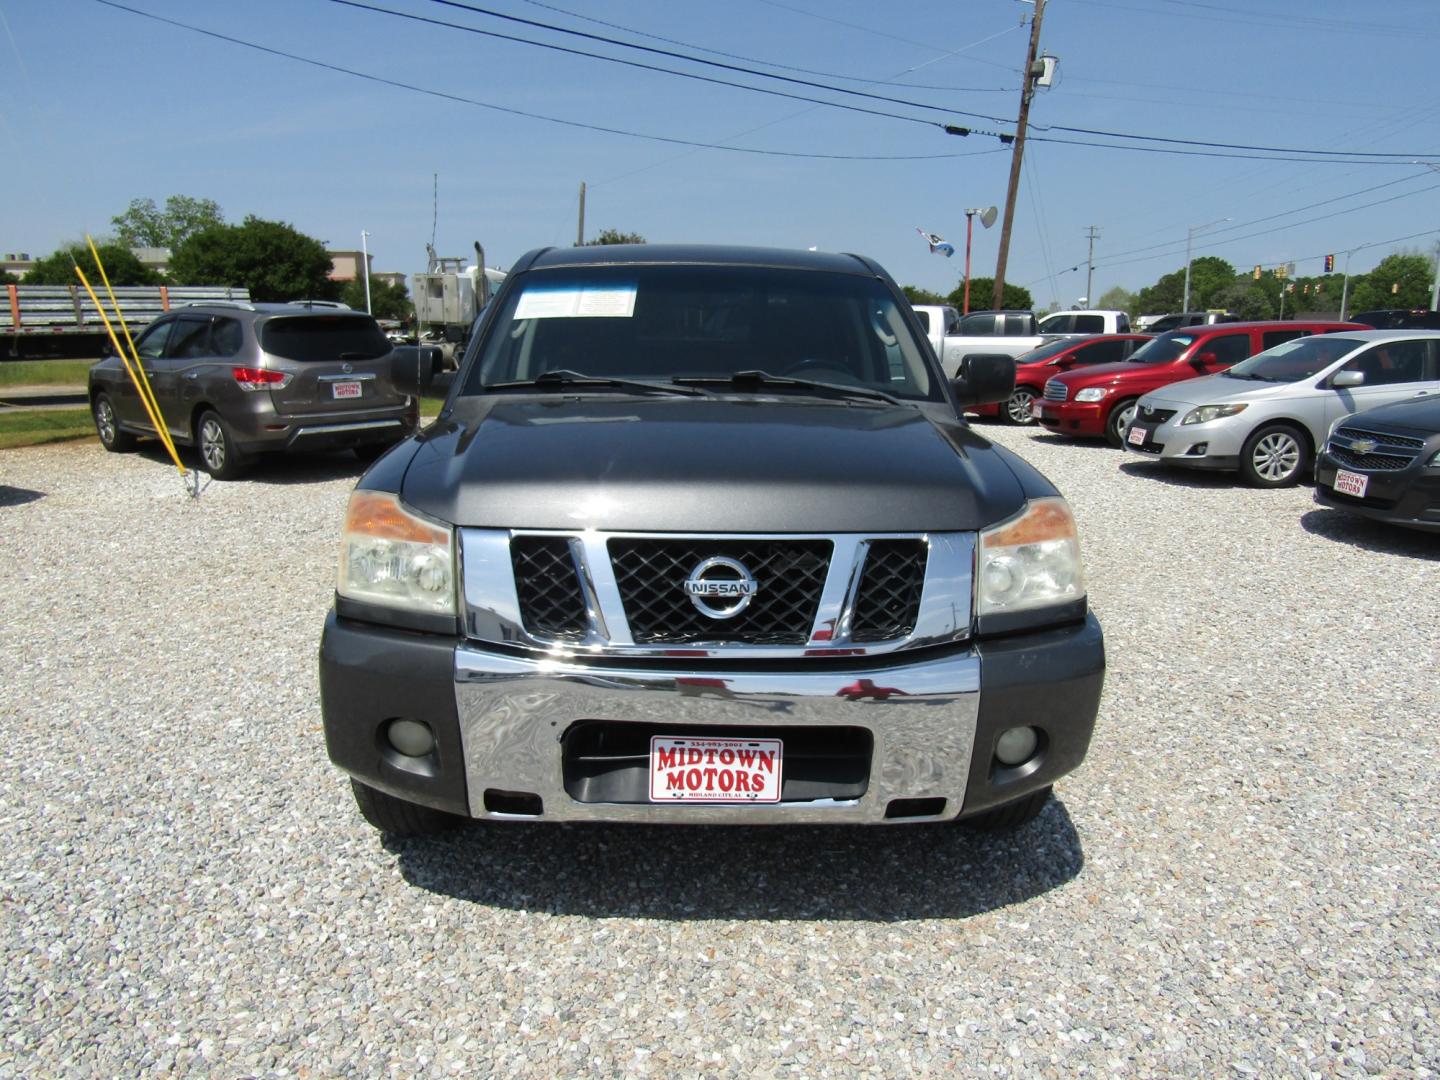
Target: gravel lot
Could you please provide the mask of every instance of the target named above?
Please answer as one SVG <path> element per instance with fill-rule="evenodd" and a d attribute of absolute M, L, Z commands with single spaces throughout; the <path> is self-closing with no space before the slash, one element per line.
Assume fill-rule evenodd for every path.
<path fill-rule="evenodd" d="M 1167 473 L 1115 450 L 987 424 L 1058 483 L 1080 517 L 1092 602 L 1105 624 L 1111 668 L 1091 757 L 1036 823 L 1006 836 L 977 838 L 958 828 L 731 830 L 537 826 L 483 827 L 436 841 L 385 844 L 363 823 L 323 748 L 314 664 L 346 495 L 360 470 L 343 456 L 286 461 L 190 500 L 160 454 L 107 455 L 93 442 L 0 453 L 0 720 L 6 740 L 0 779 L 1 1075 L 442 1075 L 955 1076 L 959 1075 L 1434 1076 L 1440 1069 L 1440 812 L 1434 759 L 1440 748 L 1440 538 L 1388 530 L 1314 506 L 1309 488 L 1252 492 L 1230 479 Z"/>

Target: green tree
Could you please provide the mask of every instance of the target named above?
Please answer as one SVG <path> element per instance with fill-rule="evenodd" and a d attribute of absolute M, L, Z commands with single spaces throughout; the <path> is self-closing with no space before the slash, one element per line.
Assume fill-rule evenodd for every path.
<path fill-rule="evenodd" d="M 592 246 L 626 244 L 646 244 L 646 239 L 638 233 L 631 233 L 621 232 L 612 228 L 608 228 L 601 231 L 594 239 L 585 242 L 584 246 Z"/>
<path fill-rule="evenodd" d="M 1119 286 L 1115 286 L 1101 295 L 1096 305 L 1097 310 L 1109 310 L 1124 311 L 1133 317 L 1139 314 L 1137 295 Z"/>
<path fill-rule="evenodd" d="M 186 238 L 204 229 L 224 224 L 221 208 L 212 200 L 172 194 L 166 200 L 164 210 L 160 210 L 153 199 L 133 199 L 123 214 L 112 218 L 117 238 L 128 246 L 175 248 Z"/>
<path fill-rule="evenodd" d="M 900 288 L 911 304 L 934 305 L 942 305 L 947 303 L 946 299 L 937 293 L 911 285 L 905 285 Z"/>
<path fill-rule="evenodd" d="M 253 301 L 286 301 L 300 299 L 338 299 L 341 284 L 328 279 L 332 261 L 320 242 L 299 232 L 287 223 L 268 221 L 249 215 L 241 225 L 213 225 L 189 236 L 174 249 L 170 270 L 172 280 L 181 285 L 220 285 L 247 288 Z"/>
<path fill-rule="evenodd" d="M 20 283 L 20 279 L 8 271 L 0 270 L 0 285 L 16 284 Z"/>
<path fill-rule="evenodd" d="M 1415 253 L 1394 253 L 1384 258 L 1373 271 L 1357 281 L 1352 277 L 1350 301 L 1347 306 L 1349 312 L 1390 308 L 1428 308 L 1433 280 L 1430 261 L 1426 256 Z"/>
<path fill-rule="evenodd" d="M 993 277 L 971 277 L 970 282 L 970 310 L 988 310 L 993 297 L 994 283 Z M 1031 310 L 1034 306 L 1034 300 L 1028 289 L 1007 282 L 1004 286 L 1002 296 L 1002 307 L 1008 310 Z M 964 282 L 962 278 L 959 286 L 947 296 L 946 301 L 958 309 L 963 308 L 964 294 Z"/>
<path fill-rule="evenodd" d="M 76 242 L 36 261 L 25 277 L 25 284 L 52 285 L 80 284 L 74 268 L 77 262 L 98 294 L 103 290 L 102 279 L 88 245 Z M 160 284 L 163 280 L 159 274 L 143 265 L 126 245 L 114 241 L 95 245 L 109 281 L 114 286 L 147 285 Z"/>
<path fill-rule="evenodd" d="M 370 284 L 371 300 L 371 312 L 376 319 L 393 320 L 405 320 L 414 311 L 404 284 L 392 284 L 372 277 Z M 363 278 L 344 283 L 339 299 L 356 310 L 365 311 L 365 286 Z"/>
<path fill-rule="evenodd" d="M 1202 256 L 1191 261 L 1189 310 L 1196 311 L 1222 307 L 1221 297 L 1234 282 L 1237 275 L 1233 266 L 1224 260 L 1213 256 Z M 1184 299 L 1185 268 L 1180 269 L 1164 276 L 1152 286 L 1140 290 L 1137 301 L 1141 313 L 1181 312 Z"/>

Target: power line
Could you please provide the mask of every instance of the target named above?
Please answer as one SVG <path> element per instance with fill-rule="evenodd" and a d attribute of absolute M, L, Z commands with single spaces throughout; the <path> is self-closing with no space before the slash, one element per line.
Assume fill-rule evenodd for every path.
<path fill-rule="evenodd" d="M 675 145 L 776 157 L 825 160 L 886 161 L 917 161 L 966 158 L 996 151 L 941 154 L 906 155 L 875 155 L 814 153 L 729 146 L 581 122 L 500 105 L 380 76 L 294 53 L 189 24 L 131 7 L 113 0 L 94 0 L 102 5 L 228 43 L 374 83 L 519 117 L 580 129 Z"/>

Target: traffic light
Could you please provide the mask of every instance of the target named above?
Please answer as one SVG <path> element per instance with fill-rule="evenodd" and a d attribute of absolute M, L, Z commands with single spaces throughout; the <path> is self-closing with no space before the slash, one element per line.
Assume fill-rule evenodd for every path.
<path fill-rule="evenodd" d="M 1274 273 L 1276 278 L 1282 280 L 1287 277 L 1287 268 L 1286 264 L 1281 264 L 1276 267 Z"/>
<path fill-rule="evenodd" d="M 1262 265 L 1256 264 L 1253 270 L 1253 276 L 1254 280 L 1260 280 L 1262 273 Z"/>
<path fill-rule="evenodd" d="M 1335 256 L 1333 254 L 1329 254 L 1324 257 L 1324 272 L 1328 274 L 1334 271 Z"/>

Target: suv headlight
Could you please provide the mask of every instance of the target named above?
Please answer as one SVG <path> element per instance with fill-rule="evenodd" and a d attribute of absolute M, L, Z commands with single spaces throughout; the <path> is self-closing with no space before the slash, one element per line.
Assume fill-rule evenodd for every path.
<path fill-rule="evenodd" d="M 1031 500 L 1020 515 L 979 533 L 976 570 L 977 616 L 1023 611 L 1079 600 L 1086 595 L 1077 534 L 1073 516 L 1065 500 L 1058 496 Z"/>
<path fill-rule="evenodd" d="M 1181 426 L 1204 423 L 1217 419 L 1236 415 L 1247 408 L 1247 404 L 1217 404 L 1201 406 L 1190 411 L 1181 421 Z"/>
<path fill-rule="evenodd" d="M 1109 392 L 1107 388 L 1099 387 L 1092 387 L 1079 390 L 1076 394 L 1074 400 L 1078 402 L 1094 402 L 1102 400 Z"/>
<path fill-rule="evenodd" d="M 456 609 L 455 559 L 453 530 L 404 508 L 395 494 L 361 490 L 350 496 L 342 538 L 337 585 L 338 594 L 347 599 L 414 612 L 454 616 Z"/>

